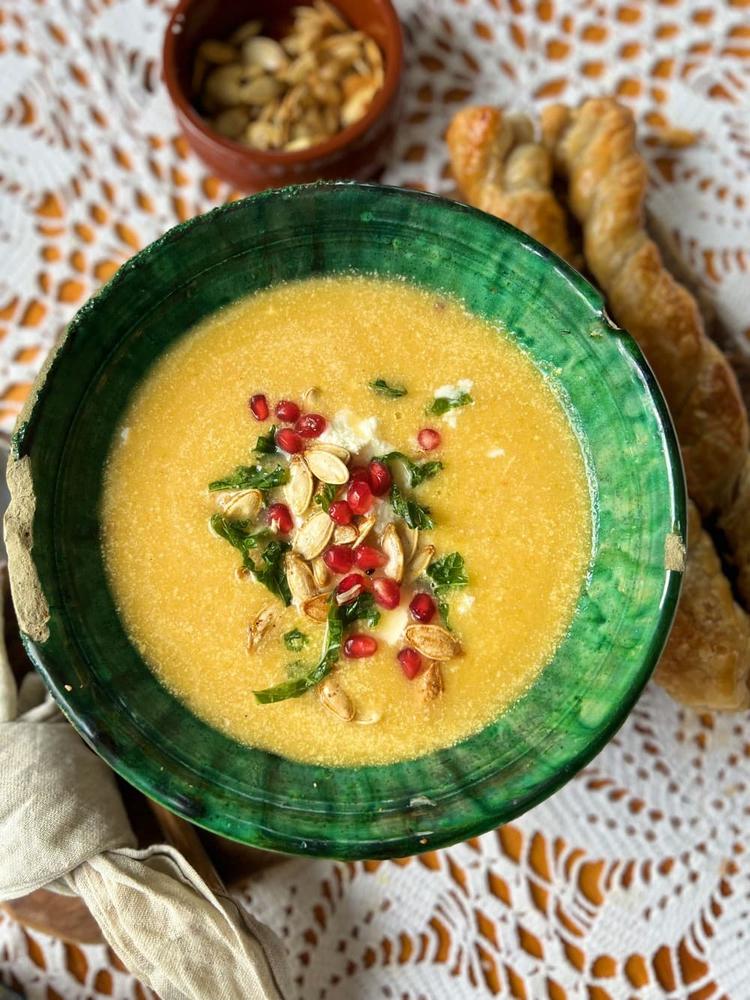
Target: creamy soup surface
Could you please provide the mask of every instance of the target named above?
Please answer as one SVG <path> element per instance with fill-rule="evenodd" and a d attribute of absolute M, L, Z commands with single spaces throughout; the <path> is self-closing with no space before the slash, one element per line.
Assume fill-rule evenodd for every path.
<path fill-rule="evenodd" d="M 240 741 L 302 761 L 344 766 L 414 758 L 478 732 L 524 692 L 551 657 L 570 625 L 592 552 L 591 501 L 580 445 L 551 386 L 505 333 L 469 314 L 459 303 L 405 284 L 358 277 L 338 277 L 287 284 L 252 296 L 203 321 L 160 358 L 134 395 L 115 440 L 107 468 L 102 509 L 102 539 L 110 583 L 128 635 L 159 679 L 200 717 Z M 330 420 L 323 439 L 357 441 L 365 458 L 391 450 L 444 462 L 442 472 L 407 493 L 429 508 L 436 527 L 421 537 L 436 547 L 436 558 L 455 551 L 462 555 L 469 584 L 447 594 L 450 623 L 461 646 L 460 654 L 441 664 L 444 692 L 425 701 L 417 679 L 408 680 L 396 659 L 407 617 L 404 607 L 386 612 L 374 629 L 350 628 L 347 633 L 364 631 L 378 639 L 377 653 L 364 659 L 340 658 L 335 677 L 357 711 L 354 721 L 342 721 L 321 703 L 317 690 L 274 704 L 258 704 L 252 692 L 286 681 L 292 660 L 315 666 L 325 629 L 280 603 L 256 580 L 237 576 L 242 555 L 208 528 L 217 501 L 206 485 L 257 459 L 251 449 L 273 421 L 273 406 L 280 398 L 299 401 L 312 386 L 319 390 L 311 409 Z M 265 606 L 278 604 L 276 621 L 255 652 L 247 651 L 248 624 Z M 438 393 L 467 393 L 473 402 L 437 416 L 424 413 Z M 415 435 L 425 426 L 439 430 L 442 445 L 428 455 L 419 452 Z M 248 398 L 264 392 L 271 407 L 271 419 L 261 424 L 250 414 Z M 367 385 L 378 378 L 406 387 L 407 395 L 387 399 Z M 282 636 L 297 627 L 308 639 L 302 652 L 290 652 Z M 390 509 L 387 497 L 376 504 L 385 520 Z M 284 499 L 281 489 L 267 499 Z"/>

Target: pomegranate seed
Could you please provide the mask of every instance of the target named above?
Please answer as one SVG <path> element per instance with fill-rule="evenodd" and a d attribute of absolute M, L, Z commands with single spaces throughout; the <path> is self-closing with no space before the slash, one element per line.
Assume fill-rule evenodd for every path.
<path fill-rule="evenodd" d="M 275 409 L 276 417 L 282 421 L 288 423 L 293 423 L 300 417 L 300 408 L 295 402 L 287 400 L 281 400 L 277 405 Z"/>
<path fill-rule="evenodd" d="M 377 640 L 370 635 L 360 634 L 356 634 L 349 637 L 344 644 L 344 653 L 347 658 L 364 658 L 372 656 L 377 651 L 378 645 Z"/>
<path fill-rule="evenodd" d="M 389 490 L 392 483 L 392 477 L 389 469 L 386 464 L 375 460 L 370 462 L 368 470 L 369 485 L 374 496 L 384 496 Z"/>
<path fill-rule="evenodd" d="M 355 551 L 354 556 L 354 562 L 358 568 L 366 571 L 375 569 L 384 566 L 388 560 L 384 553 L 373 547 L 362 543 Z"/>
<path fill-rule="evenodd" d="M 284 428 L 277 431 L 275 436 L 275 440 L 278 446 L 284 451 L 290 454 L 294 454 L 303 451 L 304 444 L 301 436 L 290 428 Z"/>
<path fill-rule="evenodd" d="M 417 676 L 422 666 L 422 658 L 420 654 L 417 650 L 410 647 L 405 647 L 397 654 L 397 658 L 406 677 L 410 680 Z"/>
<path fill-rule="evenodd" d="M 335 573 L 339 574 L 343 574 L 347 573 L 351 570 L 354 563 L 354 551 L 347 546 L 341 545 L 333 545 L 323 554 L 323 559 L 327 567 Z"/>
<path fill-rule="evenodd" d="M 298 418 L 294 426 L 295 431 L 304 438 L 316 438 L 320 436 L 327 426 L 327 422 L 323 416 L 319 414 L 309 413 Z"/>
<path fill-rule="evenodd" d="M 400 586 L 395 580 L 387 577 L 380 577 L 372 580 L 372 584 L 373 594 L 376 602 L 383 607 L 390 610 L 395 608 L 399 605 L 401 597 Z"/>
<path fill-rule="evenodd" d="M 359 515 L 367 513 L 372 506 L 373 500 L 372 492 L 368 482 L 359 478 L 350 484 L 347 494 L 347 501 L 353 513 Z"/>
<path fill-rule="evenodd" d="M 355 466 L 350 469 L 350 482 L 363 481 L 369 483 L 369 473 L 367 467 Z"/>
<path fill-rule="evenodd" d="M 436 604 L 432 597 L 426 593 L 417 593 L 410 603 L 409 609 L 413 617 L 417 620 L 423 623 L 429 623 L 432 619 L 436 611 Z"/>
<path fill-rule="evenodd" d="M 353 516 L 351 509 L 345 500 L 339 500 L 330 504 L 328 511 L 330 517 L 337 525 L 347 525 L 351 523 Z"/>
<path fill-rule="evenodd" d="M 294 524 L 292 515 L 288 507 L 282 503 L 274 503 L 268 507 L 267 515 L 269 523 L 281 534 L 288 534 L 293 530 Z"/>
<path fill-rule="evenodd" d="M 432 451 L 439 447 L 441 443 L 441 435 L 437 430 L 430 428 L 422 428 L 417 435 L 418 444 L 423 451 Z"/>
<path fill-rule="evenodd" d="M 256 420 L 261 421 L 265 421 L 269 415 L 269 409 L 266 396 L 262 394 L 256 394 L 251 397 L 249 404 L 252 413 Z"/>
<path fill-rule="evenodd" d="M 367 589 L 368 581 L 361 574 L 355 573 L 351 573 L 342 579 L 337 587 L 337 595 L 345 594 L 350 591 L 352 592 L 344 603 L 349 603 L 354 600 L 361 594 L 363 590 Z"/>

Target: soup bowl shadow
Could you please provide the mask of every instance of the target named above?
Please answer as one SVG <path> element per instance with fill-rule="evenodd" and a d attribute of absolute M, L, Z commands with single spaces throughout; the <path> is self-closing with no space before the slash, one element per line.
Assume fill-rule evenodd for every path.
<path fill-rule="evenodd" d="M 9 522 L 11 579 L 27 650 L 59 705 L 87 743 L 122 776 L 163 805 L 213 832 L 269 850 L 349 859 L 399 857 L 451 844 L 511 820 L 555 791 L 601 750 L 624 720 L 656 664 L 671 627 L 682 575 L 665 556 L 685 538 L 685 493 L 681 462 L 668 411 L 650 370 L 634 341 L 607 318 L 600 294 L 561 260 L 515 228 L 473 209 L 426 194 L 343 182 L 277 190 L 231 204 L 178 226 L 127 262 L 104 288 L 81 309 L 39 380 L 15 433 L 9 467 L 12 497 Z M 387 765 L 338 768 L 301 763 L 237 743 L 196 717 L 158 682 L 131 643 L 118 617 L 103 565 L 98 509 L 104 466 L 115 429 L 133 390 L 159 356 L 194 324 L 239 298 L 282 281 L 353 272 L 404 280 L 460 298 L 472 313 L 504 327 L 554 385 L 583 446 L 593 498 L 594 542 L 591 564 L 569 632 L 530 690 L 493 723 L 459 744 L 410 761 Z"/>

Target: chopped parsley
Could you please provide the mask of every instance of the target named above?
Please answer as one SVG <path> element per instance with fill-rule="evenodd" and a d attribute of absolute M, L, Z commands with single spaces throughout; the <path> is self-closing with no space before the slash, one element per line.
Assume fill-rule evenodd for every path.
<path fill-rule="evenodd" d="M 381 456 L 378 460 L 382 462 L 401 461 L 406 468 L 409 478 L 410 487 L 416 487 L 423 482 L 432 478 L 444 468 L 442 462 L 436 460 L 416 462 L 400 451 L 393 451 Z"/>
<path fill-rule="evenodd" d="M 405 387 L 399 385 L 389 384 L 384 378 L 378 378 L 368 383 L 369 388 L 374 392 L 387 398 L 393 399 L 402 397 L 406 395 L 407 391 Z"/>
<path fill-rule="evenodd" d="M 242 553 L 243 561 L 248 568 L 252 568 L 253 562 L 249 555 L 250 551 L 257 548 L 259 543 L 272 536 L 268 528 L 253 529 L 249 521 L 234 521 L 221 514 L 217 513 L 210 517 L 210 527 L 212 531 Z"/>
<path fill-rule="evenodd" d="M 267 540 L 273 538 L 272 532 L 264 527 L 254 530 L 248 521 L 233 521 L 218 513 L 211 516 L 209 524 L 215 534 L 228 542 L 242 554 L 243 566 L 253 574 L 258 581 L 264 585 L 287 605 L 291 603 L 291 597 L 283 565 L 283 557 L 290 547 L 289 543 Z M 259 558 L 255 558 L 255 552 L 262 543 L 268 541 Z"/>
<path fill-rule="evenodd" d="M 268 468 L 258 464 L 251 466 L 239 466 L 228 477 L 211 482 L 208 488 L 211 492 L 227 490 L 239 490 L 250 489 L 269 490 L 285 484 L 290 477 L 287 468 L 280 464 Z"/>
<path fill-rule="evenodd" d="M 469 393 L 465 392 L 461 392 L 457 396 L 449 397 L 436 397 L 427 407 L 426 412 L 431 415 L 442 416 L 450 410 L 459 408 L 474 403 L 473 399 Z"/>
<path fill-rule="evenodd" d="M 469 579 L 466 572 L 464 560 L 460 553 L 454 552 L 444 556 L 430 564 L 425 572 L 430 580 L 442 622 L 446 628 L 450 628 L 448 619 L 449 613 L 449 604 L 446 595 L 453 590 L 467 586 Z"/>
<path fill-rule="evenodd" d="M 256 700 L 262 704 L 277 702 L 300 696 L 323 680 L 332 670 L 339 658 L 343 639 L 344 626 L 340 617 L 340 610 L 332 600 L 329 610 L 326 630 L 321 657 L 316 666 L 306 673 L 301 672 L 303 668 L 298 661 L 290 665 L 290 672 L 295 675 L 286 681 L 272 687 L 254 692 Z"/>
<path fill-rule="evenodd" d="M 434 522 L 427 507 L 420 505 L 415 499 L 405 497 L 394 483 L 390 492 L 390 500 L 392 508 L 395 514 L 406 522 L 408 526 L 414 529 L 427 530 L 434 528 Z"/>
<path fill-rule="evenodd" d="M 342 622 L 346 626 L 358 621 L 364 621 L 369 627 L 374 628 L 378 623 L 381 616 L 375 604 L 373 596 L 368 592 L 362 592 L 355 600 L 342 606 L 339 610 Z"/>
<path fill-rule="evenodd" d="M 275 437 L 277 429 L 277 425 L 272 425 L 267 434 L 258 437 L 254 450 L 257 454 L 274 454 L 278 452 Z"/>
<path fill-rule="evenodd" d="M 340 487 L 337 485 L 327 483 L 322 485 L 322 489 L 314 495 L 314 502 L 319 505 L 322 509 L 327 512 L 337 493 Z"/>
<path fill-rule="evenodd" d="M 253 573 L 257 581 L 261 583 L 272 593 L 280 598 L 286 606 L 291 604 L 291 595 L 284 568 L 284 556 L 291 547 L 288 543 L 275 540 L 268 543 L 259 560 L 249 567 Z"/>
<path fill-rule="evenodd" d="M 469 580 L 465 568 L 464 560 L 460 553 L 454 552 L 433 561 L 428 567 L 426 572 L 433 582 L 436 592 L 444 592 L 468 585 Z"/>
<path fill-rule="evenodd" d="M 289 650 L 293 652 L 300 652 L 306 646 L 309 641 L 309 637 L 296 628 L 286 632 L 283 636 L 284 643 Z"/>

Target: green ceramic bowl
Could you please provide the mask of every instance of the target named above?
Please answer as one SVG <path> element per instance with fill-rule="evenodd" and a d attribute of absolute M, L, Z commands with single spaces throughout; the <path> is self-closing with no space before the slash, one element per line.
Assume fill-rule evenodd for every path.
<path fill-rule="evenodd" d="M 650 675 L 668 634 L 680 587 L 680 573 L 665 569 L 666 538 L 684 536 L 685 496 L 681 463 L 668 413 L 654 378 L 633 340 L 608 320 L 599 294 L 561 260 L 509 225 L 469 208 L 428 195 L 377 186 L 325 184 L 268 192 L 224 207 L 177 227 L 130 260 L 76 316 L 14 438 L 14 454 L 36 494 L 31 560 L 12 557 L 17 593 L 29 568 L 38 575 L 49 623 L 21 608 L 28 651 L 64 712 L 91 747 L 140 790 L 199 825 L 249 844 L 292 853 L 353 858 L 401 856 L 450 844 L 512 819 L 557 789 L 602 748 L 625 718 Z M 585 449 L 595 503 L 596 538 L 592 566 L 567 638 L 528 693 L 482 732 L 449 749 L 396 765 L 340 769 L 302 764 L 239 745 L 195 717 L 158 683 L 127 638 L 114 608 L 100 554 L 98 509 L 103 467 L 113 432 L 133 389 L 161 353 L 194 324 L 237 298 L 280 281 L 352 271 L 402 278 L 461 298 L 476 315 L 504 324 L 531 358 L 554 379 Z M 17 511 L 24 477 L 14 476 Z"/>

